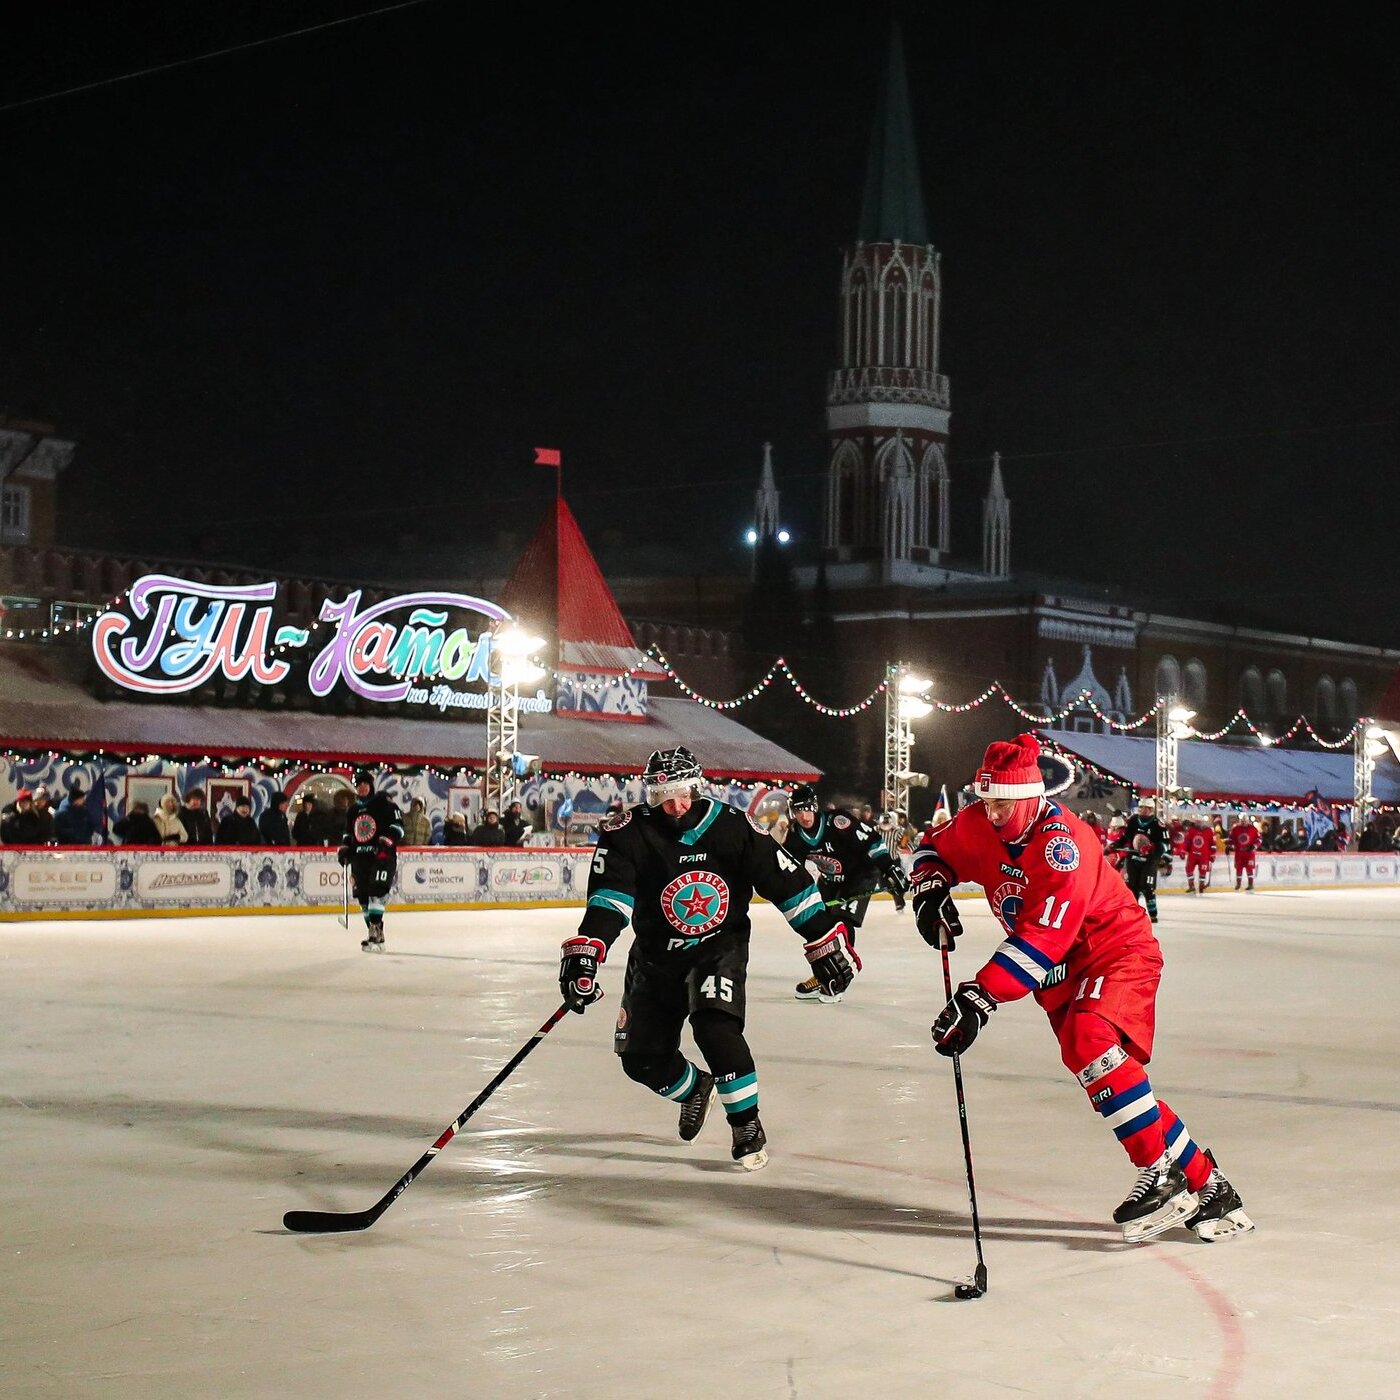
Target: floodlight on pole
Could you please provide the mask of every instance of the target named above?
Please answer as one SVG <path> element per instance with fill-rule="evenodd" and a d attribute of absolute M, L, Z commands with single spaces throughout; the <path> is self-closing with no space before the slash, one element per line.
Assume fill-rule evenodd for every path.
<path fill-rule="evenodd" d="M 517 763 L 519 728 L 519 686 L 542 679 L 547 672 L 531 659 L 546 643 L 510 618 L 496 624 L 490 635 L 491 655 L 487 677 L 486 754 L 483 794 L 486 807 L 503 813 L 514 799 L 520 770 Z"/>
<path fill-rule="evenodd" d="M 912 749 L 916 741 L 911 728 L 913 721 L 927 716 L 936 707 L 924 697 L 934 684 L 903 662 L 887 663 L 886 677 L 885 773 L 884 793 L 890 807 L 908 816 L 909 787 L 921 785 L 912 781 Z"/>

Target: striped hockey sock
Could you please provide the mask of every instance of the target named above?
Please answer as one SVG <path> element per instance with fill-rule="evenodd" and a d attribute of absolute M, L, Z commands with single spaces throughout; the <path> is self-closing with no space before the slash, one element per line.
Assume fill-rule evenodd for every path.
<path fill-rule="evenodd" d="M 716 1078 L 719 1097 L 730 1120 L 746 1121 L 758 1114 L 758 1090 L 756 1070 L 743 1073 L 734 1073 Z"/>

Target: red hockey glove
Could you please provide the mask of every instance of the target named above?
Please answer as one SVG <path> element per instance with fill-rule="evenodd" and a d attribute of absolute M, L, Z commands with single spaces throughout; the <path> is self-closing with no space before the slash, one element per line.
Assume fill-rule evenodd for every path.
<path fill-rule="evenodd" d="M 607 946 L 597 939 L 576 936 L 564 941 L 562 946 L 559 982 L 563 1000 L 570 1011 L 581 1014 L 594 1002 L 602 998 L 603 992 L 597 984 L 597 969 L 606 959 Z"/>

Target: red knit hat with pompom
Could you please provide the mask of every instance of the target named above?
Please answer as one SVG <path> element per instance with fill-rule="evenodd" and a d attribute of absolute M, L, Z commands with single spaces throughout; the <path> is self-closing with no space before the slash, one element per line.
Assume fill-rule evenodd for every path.
<path fill-rule="evenodd" d="M 1022 734 L 1012 741 L 996 741 L 989 745 L 975 779 L 974 790 L 977 797 L 983 799 L 1017 799 L 1041 796 L 1045 791 L 1043 779 L 1037 762 L 1040 751 L 1039 743 L 1032 734 Z"/>

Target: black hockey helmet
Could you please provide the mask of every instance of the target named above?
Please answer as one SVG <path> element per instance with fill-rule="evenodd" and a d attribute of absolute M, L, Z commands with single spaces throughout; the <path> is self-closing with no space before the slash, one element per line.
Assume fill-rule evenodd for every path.
<path fill-rule="evenodd" d="M 814 788 L 809 784 L 802 783 L 795 786 L 792 791 L 789 798 L 789 810 L 793 812 L 806 811 L 816 812 L 819 807 L 818 797 Z"/>
<path fill-rule="evenodd" d="M 704 772 L 688 747 L 680 746 L 673 749 L 654 751 L 648 759 L 642 774 L 645 797 L 649 806 L 656 807 L 668 800 L 687 795 L 698 796 Z"/>

